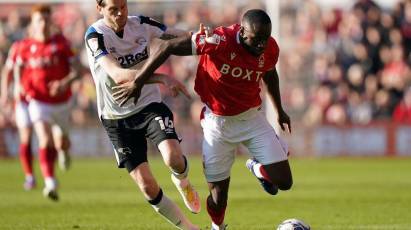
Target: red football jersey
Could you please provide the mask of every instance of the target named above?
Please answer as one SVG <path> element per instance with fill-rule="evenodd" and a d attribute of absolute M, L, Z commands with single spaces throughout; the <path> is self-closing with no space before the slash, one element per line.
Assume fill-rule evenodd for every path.
<path fill-rule="evenodd" d="M 48 103 L 59 103 L 66 102 L 71 96 L 71 91 L 70 86 L 64 93 L 54 96 L 50 96 L 49 83 L 56 80 L 60 80 L 66 77 L 70 71 L 70 60 L 74 55 L 67 40 L 62 35 L 58 34 L 51 37 L 46 41 L 42 42 L 30 38 L 22 40 L 18 48 L 17 62 L 20 67 L 20 83 L 25 95 L 40 101 Z"/>
<path fill-rule="evenodd" d="M 14 64 L 15 65 L 17 57 L 18 47 L 20 43 L 20 41 L 15 41 L 11 46 L 9 50 L 7 58 L 5 64 L 8 68 L 13 68 Z"/>
<path fill-rule="evenodd" d="M 260 81 L 267 71 L 274 69 L 278 59 L 279 53 L 279 48 L 274 38 L 270 37 L 265 52 L 258 57 L 252 55 L 240 44 L 239 35 L 240 25 L 236 24 L 229 27 L 219 27 L 214 30 L 212 37 L 206 39 L 204 34 L 194 34 L 193 37 L 197 54 L 201 56 L 199 61 L 195 83 L 195 90 L 199 95 L 204 103 L 211 109 L 214 114 L 228 116 L 239 114 L 251 108 L 260 106 L 262 101 L 260 97 Z"/>

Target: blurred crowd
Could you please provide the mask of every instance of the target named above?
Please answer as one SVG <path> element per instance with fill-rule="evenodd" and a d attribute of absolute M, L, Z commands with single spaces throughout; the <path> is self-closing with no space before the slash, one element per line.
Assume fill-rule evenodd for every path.
<path fill-rule="evenodd" d="M 291 110 L 295 120 L 299 120 L 308 126 L 324 123 L 338 124 L 367 124 L 374 121 L 403 122 L 411 122 L 411 77 L 410 73 L 411 55 L 411 0 L 398 1 L 391 9 L 383 9 L 371 0 L 359 0 L 351 7 L 347 9 L 323 9 L 313 0 L 306 1 L 282 1 L 280 27 L 281 48 L 282 48 L 280 63 L 281 75 L 284 85 L 282 91 L 286 100 L 287 108 Z"/>
<path fill-rule="evenodd" d="M 322 123 L 346 124 L 353 123 L 365 124 L 379 120 L 406 122 L 411 122 L 411 76 L 410 72 L 411 56 L 411 1 L 406 0 L 400 1 L 391 9 L 383 9 L 371 0 L 359 0 L 351 7 L 347 9 L 322 8 L 313 0 L 280 1 L 280 19 L 279 24 L 280 34 L 276 37 L 280 45 L 280 62 L 277 66 L 280 71 L 281 90 L 284 103 L 293 120 L 311 126 Z M 169 26 L 193 31 L 197 30 L 200 22 L 213 27 L 221 25 L 227 26 L 238 22 L 244 10 L 252 8 L 264 8 L 263 1 L 226 0 L 228 1 L 186 1 L 171 3 L 129 2 L 129 15 L 142 14 L 153 17 Z M 73 123 L 79 125 L 93 124 L 97 121 L 96 98 L 93 81 L 89 71 L 83 40 L 84 33 L 88 26 L 99 18 L 95 8 L 95 2 L 90 0 L 88 4 L 68 3 L 54 4 L 53 20 L 70 41 L 82 64 L 80 67 L 81 79 L 72 86 L 76 101 L 71 116 Z M 172 98 L 167 91 L 163 90 L 165 100 L 173 109 L 178 123 L 197 123 L 202 104 L 193 92 L 193 82 L 196 69 L 197 57 L 172 57 L 157 71 L 168 74 L 186 83 L 194 97 L 191 101 L 183 97 Z M 14 41 L 24 38 L 31 4 L 3 4 L 2 9 L 8 14 L 0 15 L 0 68 L 2 68 L 10 46 Z M 0 111 L 0 127 L 14 125 L 11 106 Z"/>

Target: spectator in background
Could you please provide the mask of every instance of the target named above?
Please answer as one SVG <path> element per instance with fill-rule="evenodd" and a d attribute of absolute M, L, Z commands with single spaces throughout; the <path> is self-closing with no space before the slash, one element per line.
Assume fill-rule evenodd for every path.
<path fill-rule="evenodd" d="M 411 124 L 411 87 L 408 87 L 406 91 L 405 92 L 404 96 L 400 103 L 398 104 L 394 110 L 393 116 L 393 120 L 396 122 L 405 123 Z"/>

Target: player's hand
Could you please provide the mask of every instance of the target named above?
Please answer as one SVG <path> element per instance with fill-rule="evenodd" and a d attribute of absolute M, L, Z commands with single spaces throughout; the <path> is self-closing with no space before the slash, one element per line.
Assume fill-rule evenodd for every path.
<path fill-rule="evenodd" d="M 7 92 L 1 92 L 0 97 L 0 105 L 3 107 L 7 106 L 8 102 L 8 97 Z"/>
<path fill-rule="evenodd" d="M 171 96 L 175 97 L 179 95 L 181 92 L 187 99 L 191 99 L 191 97 L 187 89 L 184 84 L 177 80 L 169 76 L 167 76 L 164 83 L 168 88 L 171 93 Z"/>
<path fill-rule="evenodd" d="M 125 82 L 113 87 L 112 89 L 114 90 L 113 96 L 115 101 L 121 106 L 123 106 L 129 99 L 134 98 L 134 99 L 133 103 L 136 104 L 140 96 L 143 85 L 144 84 L 138 84 L 138 81 L 137 83 L 133 80 L 134 81 L 129 81 Z"/>
<path fill-rule="evenodd" d="M 205 24 L 200 23 L 199 29 L 198 33 L 200 34 L 204 34 L 206 35 L 206 39 L 207 38 L 212 36 L 212 33 L 210 27 L 203 25 Z"/>
<path fill-rule="evenodd" d="M 54 97 L 55 96 L 59 95 L 67 91 L 68 86 L 64 81 L 60 80 L 56 80 L 48 83 L 49 91 L 50 95 Z"/>
<path fill-rule="evenodd" d="M 290 118 L 287 113 L 283 110 L 279 110 L 281 111 L 278 111 L 278 121 L 280 126 L 283 131 L 286 131 L 285 125 L 287 125 L 287 130 L 290 134 L 291 132 L 291 123 Z"/>

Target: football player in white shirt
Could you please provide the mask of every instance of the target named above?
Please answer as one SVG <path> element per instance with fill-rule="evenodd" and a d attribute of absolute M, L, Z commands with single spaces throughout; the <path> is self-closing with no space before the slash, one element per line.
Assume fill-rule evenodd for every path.
<path fill-rule="evenodd" d="M 182 196 L 187 208 L 192 212 L 197 214 L 200 210 L 200 202 L 198 194 L 188 180 L 188 162 L 182 152 L 173 122 L 173 114 L 163 102 L 157 85 L 147 83 L 163 83 L 175 93 L 181 92 L 189 96 L 183 84 L 165 75 L 155 74 L 148 79 L 141 79 L 147 84 L 142 87 L 140 97 L 135 102 L 130 101 L 122 107 L 115 101 L 113 95 L 116 91 L 118 84 L 134 79 L 138 70 L 148 58 L 150 51 L 150 43 L 153 38 L 168 39 L 187 34 L 187 32 L 169 29 L 164 25 L 148 17 L 142 16 L 128 16 L 127 0 L 96 0 L 98 12 L 104 17 L 88 27 L 85 37 L 85 41 L 91 70 L 96 87 L 99 116 L 113 145 L 118 167 L 127 169 L 131 177 L 137 184 L 147 200 L 156 211 L 179 229 L 199 229 L 186 218 L 177 205 L 164 194 L 151 172 L 147 159 L 147 146 L 146 137 L 150 139 L 158 148 L 162 155 L 165 163 L 171 170 L 171 178 Z"/>

